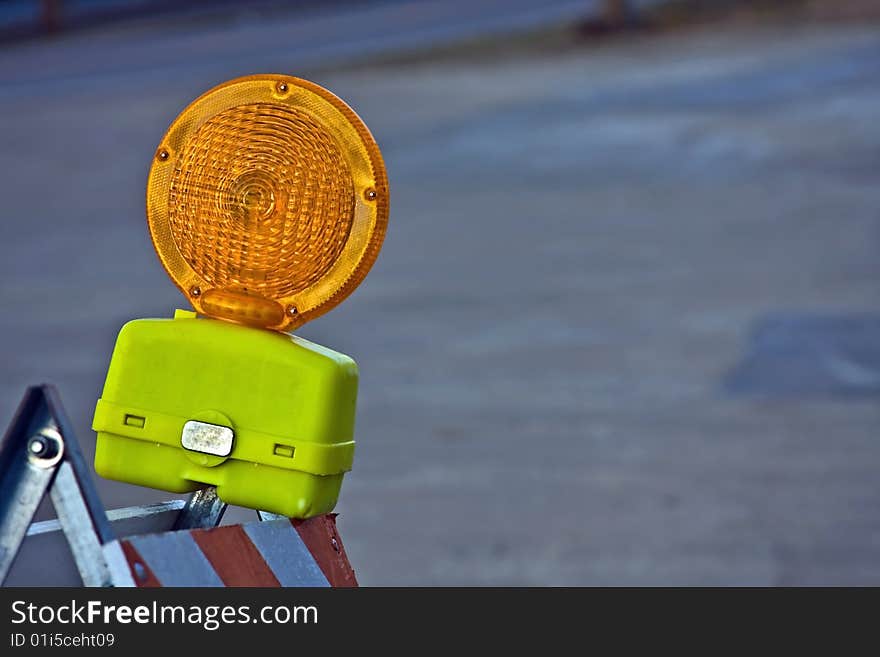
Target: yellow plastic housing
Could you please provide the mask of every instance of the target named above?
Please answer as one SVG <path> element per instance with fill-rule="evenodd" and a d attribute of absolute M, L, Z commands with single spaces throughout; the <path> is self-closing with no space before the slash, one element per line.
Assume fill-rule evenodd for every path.
<path fill-rule="evenodd" d="M 388 184 L 381 153 L 369 130 L 351 108 L 326 89 L 302 79 L 278 75 L 260 75 L 236 79 L 217 86 L 190 104 L 171 125 L 155 153 L 147 185 L 147 218 L 154 246 L 169 276 L 200 313 L 256 327 L 291 330 L 335 307 L 361 283 L 378 255 L 386 230 L 388 215 Z"/>
<path fill-rule="evenodd" d="M 304 518 L 333 511 L 345 472 L 351 469 L 354 452 L 354 425 L 358 375 L 355 363 L 346 356 L 290 335 L 254 329 L 228 322 L 195 317 L 195 313 L 178 311 L 175 319 L 142 319 L 127 323 L 120 331 L 92 425 L 97 434 L 95 471 L 107 478 L 184 494 L 213 484 L 222 500 L 232 504 L 269 511 L 291 517 Z M 184 447 L 184 426 L 193 420 L 232 432 L 231 452 L 209 453 Z"/>

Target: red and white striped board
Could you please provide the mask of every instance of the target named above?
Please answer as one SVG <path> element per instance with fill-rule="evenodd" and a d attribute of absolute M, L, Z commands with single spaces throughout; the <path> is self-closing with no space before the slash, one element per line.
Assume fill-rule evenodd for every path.
<path fill-rule="evenodd" d="M 176 586 L 181 587 L 327 587 L 357 587 L 357 582 L 336 529 L 335 513 L 303 520 L 281 519 L 204 529 L 183 530 L 129 537 L 120 541 L 124 562 L 116 561 L 116 578 L 118 585 L 133 584 L 138 587 Z"/>

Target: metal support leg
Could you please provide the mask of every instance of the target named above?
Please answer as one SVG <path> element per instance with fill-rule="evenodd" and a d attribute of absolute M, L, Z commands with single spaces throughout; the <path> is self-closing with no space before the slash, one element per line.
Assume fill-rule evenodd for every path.
<path fill-rule="evenodd" d="M 96 529 L 94 521 L 84 500 L 81 487 L 70 464 L 64 461 L 59 467 L 53 484 L 50 490 L 50 497 L 74 559 L 85 586 L 99 587 L 112 585 L 112 580 L 105 560 L 99 533 Z"/>
<path fill-rule="evenodd" d="M 58 461 L 63 453 L 63 443 L 39 389 L 31 387 L 26 393 L 9 428 L 0 443 L 0 585 L 4 581 L 34 515 L 54 478 Z"/>
<path fill-rule="evenodd" d="M 0 585 L 5 579 L 41 501 L 49 492 L 85 585 L 102 586 L 111 585 L 103 549 L 116 540 L 77 443 L 72 427 L 53 387 L 45 385 L 28 389 L 12 423 L 0 443 Z"/>

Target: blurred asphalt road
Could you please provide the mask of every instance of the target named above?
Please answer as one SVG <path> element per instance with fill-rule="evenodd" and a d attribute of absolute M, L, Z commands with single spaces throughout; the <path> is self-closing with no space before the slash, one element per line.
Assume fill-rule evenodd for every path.
<path fill-rule="evenodd" d="M 273 26 L 257 21 L 234 26 L 120 29 L 16 46 L 0 51 L 0 304 L 0 419 L 9 419 L 27 383 L 56 382 L 91 457 L 94 439 L 89 426 L 117 329 L 130 318 L 169 315 L 183 302 L 151 250 L 144 218 L 144 186 L 151 155 L 168 124 L 190 100 L 217 82 L 247 72 L 273 70 L 312 78 L 351 102 L 377 136 L 389 168 L 393 209 L 387 242 L 372 274 L 345 304 L 301 330 L 302 335 L 353 356 L 361 367 L 356 463 L 343 488 L 339 529 L 363 584 L 880 584 L 880 412 L 870 363 L 823 357 L 820 329 L 792 353 L 786 341 L 800 320 L 785 320 L 771 351 L 798 362 L 816 358 L 815 376 L 850 377 L 849 386 L 799 390 L 728 382 L 746 358 L 754 332 L 777 316 L 837 317 L 819 325 L 836 334 L 880 311 L 880 128 L 880 26 L 720 26 L 585 46 L 560 40 L 463 51 L 457 55 L 328 68 L 296 49 L 259 53 Z M 164 493 L 101 481 L 108 507 L 168 498 Z"/>

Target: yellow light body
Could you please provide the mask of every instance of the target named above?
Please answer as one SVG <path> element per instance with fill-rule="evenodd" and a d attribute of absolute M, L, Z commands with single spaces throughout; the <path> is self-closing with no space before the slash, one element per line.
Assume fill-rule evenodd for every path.
<path fill-rule="evenodd" d="M 121 329 L 92 425 L 97 434 L 95 468 L 104 477 L 181 494 L 209 485 L 217 486 L 218 497 L 229 503 L 301 518 L 331 511 L 337 500 L 344 473 L 351 468 L 355 446 L 353 438 L 358 375 L 355 362 L 344 355 L 290 335 L 251 328 L 215 319 L 197 319 L 194 313 L 178 312 L 174 319 L 142 319 L 129 322 Z M 188 449 L 182 443 L 188 421 L 230 430 L 223 441 L 214 441 L 215 448 Z"/>

